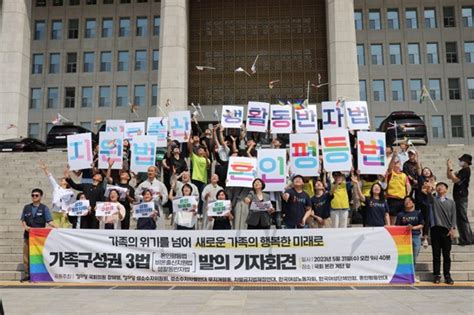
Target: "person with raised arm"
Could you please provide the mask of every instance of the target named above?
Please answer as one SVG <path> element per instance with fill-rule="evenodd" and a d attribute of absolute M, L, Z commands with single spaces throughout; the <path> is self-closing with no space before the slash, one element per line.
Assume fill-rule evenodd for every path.
<path fill-rule="evenodd" d="M 292 188 L 287 189 L 282 195 L 282 207 L 283 221 L 286 228 L 289 229 L 304 228 L 306 223 L 305 220 L 307 213 L 310 212 L 311 214 L 311 200 L 307 194 L 303 189 L 304 182 L 303 181 L 303 177 L 300 175 L 295 175 L 292 180 Z"/>
<path fill-rule="evenodd" d="M 389 212 L 392 226 L 395 222 L 397 214 L 404 210 L 404 198 L 410 194 L 411 189 L 408 177 L 402 170 L 401 162 L 398 157 L 397 150 L 393 150 L 393 157 L 390 163 L 385 177 L 387 185 L 386 194 L 387 201 L 389 206 Z"/>
<path fill-rule="evenodd" d="M 389 210 L 387 202 L 384 196 L 384 192 L 381 185 L 378 183 L 373 184 L 370 190 L 370 197 L 367 198 L 363 193 L 359 184 L 359 181 L 354 174 L 352 177 L 353 186 L 356 192 L 356 195 L 359 200 L 364 203 L 365 215 L 365 226 L 370 227 L 377 227 L 390 226 L 390 221 Z"/>

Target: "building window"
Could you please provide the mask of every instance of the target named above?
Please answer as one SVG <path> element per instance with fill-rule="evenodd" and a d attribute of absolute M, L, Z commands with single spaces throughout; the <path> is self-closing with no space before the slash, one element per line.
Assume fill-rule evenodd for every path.
<path fill-rule="evenodd" d="M 128 98 L 128 86 L 117 86 L 116 91 L 116 106 L 119 107 L 123 107 L 128 106 L 129 101 Z"/>
<path fill-rule="evenodd" d="M 455 27 L 456 26 L 455 19 L 455 11 L 454 7 L 443 7 L 443 19 L 444 27 L 449 28 Z"/>
<path fill-rule="evenodd" d="M 29 123 L 28 126 L 28 137 L 38 139 L 39 137 L 39 123 Z"/>
<path fill-rule="evenodd" d="M 92 131 L 92 126 L 91 122 L 80 122 L 80 126 L 90 131 Z"/>
<path fill-rule="evenodd" d="M 147 36 L 147 18 L 145 17 L 137 17 L 136 24 L 136 36 L 141 37 Z"/>
<path fill-rule="evenodd" d="M 153 50 L 153 56 L 152 54 L 153 61 L 152 66 L 152 70 L 157 70 L 159 66 L 159 50 Z"/>
<path fill-rule="evenodd" d="M 97 0 L 86 0 L 86 5 L 96 5 L 97 4 Z"/>
<path fill-rule="evenodd" d="M 35 5 L 37 7 L 45 7 L 46 5 L 46 0 L 36 0 Z"/>
<path fill-rule="evenodd" d="M 56 74 L 60 72 L 60 54 L 58 53 L 52 53 L 50 54 L 49 63 L 49 73 L 52 74 Z"/>
<path fill-rule="evenodd" d="M 113 36 L 113 19 L 111 18 L 104 18 L 102 21 L 102 29 L 101 36 L 104 38 L 109 38 Z"/>
<path fill-rule="evenodd" d="M 145 85 L 135 85 L 134 88 L 134 104 L 140 106 L 144 106 L 145 104 L 145 100 L 146 94 Z"/>
<path fill-rule="evenodd" d="M 460 84 L 460 80 L 457 78 L 449 78 L 448 81 L 448 85 L 449 99 L 452 100 L 459 100 L 461 99 Z"/>
<path fill-rule="evenodd" d="M 114 2 L 114 0 L 103 0 L 103 4 L 105 5 L 109 4 L 113 4 Z"/>
<path fill-rule="evenodd" d="M 83 72 L 87 73 L 94 72 L 95 54 L 94 52 L 84 52 L 83 65 Z"/>
<path fill-rule="evenodd" d="M 474 137 L 474 115 L 470 115 L 470 119 L 471 133 L 471 137 Z"/>
<path fill-rule="evenodd" d="M 385 84 L 384 86 L 385 81 L 383 80 L 373 80 L 372 84 L 373 96 L 374 101 L 385 101 Z"/>
<path fill-rule="evenodd" d="M 154 18 L 153 27 L 153 35 L 155 36 L 159 36 L 160 32 L 160 17 L 155 16 Z"/>
<path fill-rule="evenodd" d="M 441 80 L 439 79 L 429 79 L 429 90 L 432 100 L 442 100 L 441 85 Z"/>
<path fill-rule="evenodd" d="M 430 64 L 437 64 L 439 63 L 438 52 L 438 44 L 436 43 L 427 43 L 426 47 L 427 53 L 427 63 Z"/>
<path fill-rule="evenodd" d="M 473 15 L 474 11 L 474 7 L 463 7 L 462 10 L 462 16 L 463 26 L 466 27 L 474 27 Z"/>
<path fill-rule="evenodd" d="M 42 89 L 40 88 L 33 88 L 31 89 L 30 98 L 30 104 L 29 108 L 32 109 L 41 109 L 42 105 L 41 103 L 42 97 Z"/>
<path fill-rule="evenodd" d="M 364 45 L 362 44 L 358 44 L 357 47 L 357 61 L 359 66 L 361 66 L 365 65 L 365 54 Z"/>
<path fill-rule="evenodd" d="M 401 51 L 401 45 L 399 44 L 390 44 L 389 46 L 390 60 L 390 64 L 395 65 L 400 65 L 402 64 Z"/>
<path fill-rule="evenodd" d="M 371 47 L 371 60 L 373 65 L 383 65 L 383 46 L 380 44 L 372 44 Z"/>
<path fill-rule="evenodd" d="M 53 6 L 63 6 L 63 0 L 53 0 Z"/>
<path fill-rule="evenodd" d="M 406 28 L 409 29 L 416 29 L 418 28 L 417 15 L 417 10 L 415 9 L 406 9 L 406 15 L 405 13 L 406 21 Z"/>
<path fill-rule="evenodd" d="M 120 3 L 123 4 L 130 4 L 131 2 L 131 0 L 120 0 Z"/>
<path fill-rule="evenodd" d="M 464 136 L 463 120 L 463 116 L 461 115 L 451 115 L 451 123 L 452 137 L 455 138 L 463 138 Z"/>
<path fill-rule="evenodd" d="M 43 20 L 38 20 L 40 21 L 35 21 L 34 26 L 34 40 L 41 40 L 45 39 L 45 29 L 46 31 L 45 21 Z"/>
<path fill-rule="evenodd" d="M 74 108 L 75 106 L 75 87 L 66 87 L 65 90 L 65 99 L 64 108 Z"/>
<path fill-rule="evenodd" d="M 399 18 L 399 13 L 398 9 L 388 9 L 387 12 L 387 25 L 388 29 L 392 29 L 392 30 L 401 28 L 400 27 Z"/>
<path fill-rule="evenodd" d="M 147 51 L 145 50 L 136 50 L 135 53 L 135 71 L 146 71 L 147 69 Z"/>
<path fill-rule="evenodd" d="M 457 43 L 455 42 L 446 42 L 446 59 L 447 63 L 456 63 L 458 62 L 457 51 Z"/>
<path fill-rule="evenodd" d="M 58 40 L 62 39 L 62 20 L 53 20 L 51 23 L 51 39 L 54 40 Z"/>
<path fill-rule="evenodd" d="M 112 67 L 112 54 L 110 51 L 100 52 L 100 72 L 110 72 Z"/>
<path fill-rule="evenodd" d="M 419 44 L 415 43 L 411 43 L 413 44 L 408 44 L 408 56 L 409 64 L 420 64 L 420 57 L 419 48 Z"/>
<path fill-rule="evenodd" d="M 32 73 L 33 74 L 41 74 L 43 70 L 43 66 L 44 62 L 43 54 L 33 54 Z"/>
<path fill-rule="evenodd" d="M 362 30 L 363 28 L 363 14 L 361 10 L 358 10 L 354 11 L 355 29 L 358 30 Z"/>
<path fill-rule="evenodd" d="M 381 29 L 381 25 L 380 10 L 369 10 L 369 28 L 372 30 L 379 30 Z"/>
<path fill-rule="evenodd" d="M 137 0 L 137 3 L 146 3 L 149 1 L 147 0 Z"/>
<path fill-rule="evenodd" d="M 404 93 L 403 80 L 392 80 L 392 100 L 395 101 L 400 102 L 404 101 Z"/>
<path fill-rule="evenodd" d="M 129 69 L 129 52 L 127 51 L 119 51 L 118 54 L 118 58 L 117 71 L 128 71 Z"/>
<path fill-rule="evenodd" d="M 435 8 L 425 8 L 424 10 L 424 14 L 425 28 L 435 28 L 437 27 L 436 16 L 436 12 Z"/>
<path fill-rule="evenodd" d="M 466 42 L 464 43 L 465 61 L 467 63 L 474 63 L 474 42 Z"/>
<path fill-rule="evenodd" d="M 420 79 L 411 79 L 410 82 L 410 99 L 413 101 L 419 101 L 421 97 L 422 85 L 422 80 Z"/>
<path fill-rule="evenodd" d="M 77 53 L 67 53 L 67 68 L 66 72 L 69 73 L 76 73 L 77 71 Z"/>
<path fill-rule="evenodd" d="M 69 19 L 68 22 L 68 39 L 76 39 L 78 38 L 79 30 L 79 20 L 77 19 Z"/>
<path fill-rule="evenodd" d="M 130 35 L 130 18 L 120 18 L 119 21 L 119 37 L 129 37 Z"/>
<path fill-rule="evenodd" d="M 91 108 L 92 107 L 93 93 L 93 88 L 91 87 L 82 87 L 82 94 L 81 103 L 81 107 L 87 108 Z"/>
<path fill-rule="evenodd" d="M 359 80 L 359 96 L 361 101 L 367 101 L 367 95 L 366 80 Z"/>
<path fill-rule="evenodd" d="M 384 116 L 375 116 L 374 118 L 373 125 L 373 129 L 377 130 L 380 126 L 383 121 L 384 121 L 386 117 Z"/>
<path fill-rule="evenodd" d="M 110 86 L 100 86 L 99 89 L 99 107 L 110 107 L 110 99 L 111 95 L 110 90 Z"/>
<path fill-rule="evenodd" d="M 58 88 L 49 87 L 47 93 L 47 108 L 58 108 L 59 106 L 59 92 Z"/>
<path fill-rule="evenodd" d="M 467 81 L 468 97 L 468 99 L 473 100 L 474 100 L 474 78 L 468 78 Z"/>
<path fill-rule="evenodd" d="M 51 123 L 47 123 L 45 124 L 46 128 L 46 134 L 48 134 L 54 125 Z"/>
<path fill-rule="evenodd" d="M 75 6 L 80 5 L 80 0 L 69 0 L 69 5 L 71 6 Z"/>
<path fill-rule="evenodd" d="M 152 104 L 150 105 L 154 106 L 157 106 L 157 85 L 155 84 L 153 85 L 152 86 Z"/>
<path fill-rule="evenodd" d="M 95 38 L 96 36 L 96 20 L 94 19 L 86 19 L 85 24 L 85 32 L 84 37 L 87 38 Z"/>
<path fill-rule="evenodd" d="M 444 130 L 444 120 L 442 115 L 433 115 L 431 120 L 432 124 L 432 134 L 433 138 L 443 138 L 445 137 Z"/>

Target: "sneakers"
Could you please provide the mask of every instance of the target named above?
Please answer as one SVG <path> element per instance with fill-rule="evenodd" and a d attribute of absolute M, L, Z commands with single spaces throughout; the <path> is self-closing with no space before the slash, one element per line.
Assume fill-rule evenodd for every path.
<path fill-rule="evenodd" d="M 423 248 L 426 248 L 424 249 L 428 248 L 429 244 L 428 243 L 427 237 L 426 239 L 425 237 L 422 243 Z"/>
<path fill-rule="evenodd" d="M 23 277 L 20 281 L 21 282 L 29 282 L 30 281 L 30 277 L 27 275 Z"/>
<path fill-rule="evenodd" d="M 441 280 L 441 276 L 434 276 L 434 278 L 433 283 L 436 284 L 440 284 Z"/>
<path fill-rule="evenodd" d="M 172 212 L 171 214 L 168 214 L 167 219 L 170 220 L 171 220 L 173 216 Z"/>
<path fill-rule="evenodd" d="M 449 276 L 447 277 L 445 277 L 445 283 L 449 285 L 454 285 L 454 283 L 453 279 Z"/>
<path fill-rule="evenodd" d="M 415 283 L 420 283 L 420 278 L 416 276 L 415 277 Z"/>

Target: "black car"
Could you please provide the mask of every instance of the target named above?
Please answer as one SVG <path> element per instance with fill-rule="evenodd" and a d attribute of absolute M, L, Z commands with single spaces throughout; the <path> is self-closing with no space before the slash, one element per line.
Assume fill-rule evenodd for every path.
<path fill-rule="evenodd" d="M 92 133 L 92 139 L 94 144 L 96 141 L 96 135 L 89 130 L 80 126 L 73 125 L 69 125 L 57 125 L 52 127 L 48 133 L 46 143 L 49 148 L 65 148 L 67 145 L 67 136 L 70 135 L 86 133 Z"/>
<path fill-rule="evenodd" d="M 410 140 L 414 144 L 419 144 L 426 145 L 428 142 L 426 125 L 422 119 L 415 113 L 411 111 L 394 111 L 384 120 L 383 120 L 377 130 L 378 131 L 386 133 L 386 137 L 387 145 L 394 145 L 405 139 Z M 396 126 L 396 133 L 394 126 Z"/>
<path fill-rule="evenodd" d="M 30 152 L 43 151 L 47 151 L 47 145 L 42 141 L 37 139 L 31 138 L 16 138 L 14 139 L 9 139 L 0 141 L 0 152 Z"/>

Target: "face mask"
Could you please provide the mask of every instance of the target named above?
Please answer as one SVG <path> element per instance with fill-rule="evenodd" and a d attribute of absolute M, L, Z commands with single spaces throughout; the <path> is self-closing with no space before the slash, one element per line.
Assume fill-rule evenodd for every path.
<path fill-rule="evenodd" d="M 459 161 L 459 167 L 464 167 L 464 161 Z"/>

